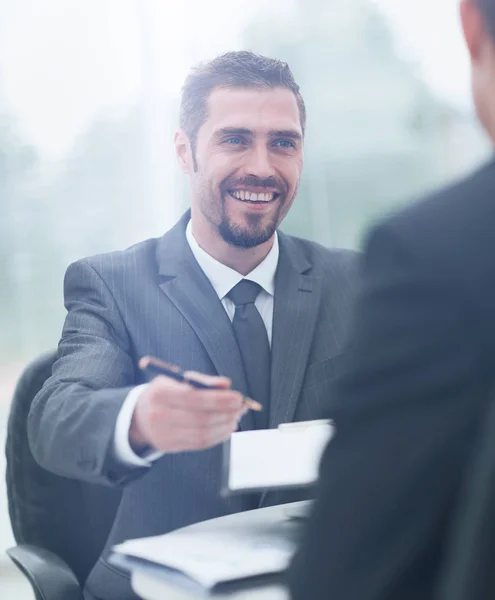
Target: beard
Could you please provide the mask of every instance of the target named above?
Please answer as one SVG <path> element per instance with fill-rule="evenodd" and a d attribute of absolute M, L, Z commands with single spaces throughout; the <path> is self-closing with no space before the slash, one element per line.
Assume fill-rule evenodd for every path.
<path fill-rule="evenodd" d="M 245 225 L 240 225 L 232 222 L 225 209 L 225 203 L 223 200 L 223 205 L 222 218 L 218 228 L 219 233 L 223 240 L 230 245 L 241 248 L 252 248 L 262 244 L 269 240 L 275 232 L 278 225 L 279 216 L 282 204 L 275 214 L 268 223 L 263 222 L 263 215 L 247 215 L 246 219 L 247 221 Z"/>
<path fill-rule="evenodd" d="M 280 185 L 276 187 L 282 191 L 276 201 L 278 205 L 276 210 L 269 215 L 257 214 L 246 214 L 243 223 L 236 223 L 229 214 L 227 203 L 228 188 L 234 186 L 226 180 L 216 190 L 211 184 L 203 187 L 201 206 L 204 215 L 216 228 L 222 239 L 229 245 L 240 248 L 252 248 L 267 242 L 274 234 L 281 220 L 281 215 L 287 199 L 285 185 Z M 273 185 L 273 181 L 262 182 L 258 180 L 254 183 L 253 178 L 247 178 L 241 182 L 236 182 L 236 184 L 242 183 L 261 187 Z"/>

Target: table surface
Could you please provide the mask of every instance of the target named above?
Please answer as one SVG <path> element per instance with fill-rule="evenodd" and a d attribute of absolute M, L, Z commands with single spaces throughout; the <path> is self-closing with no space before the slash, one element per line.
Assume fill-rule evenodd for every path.
<path fill-rule="evenodd" d="M 165 578 L 161 578 L 148 571 L 137 568 L 132 572 L 131 583 L 136 594 L 145 600 L 193 600 L 199 598 L 211 598 L 229 600 L 288 600 L 289 596 L 287 591 L 283 584 L 270 582 L 264 585 L 250 586 L 246 584 L 227 593 L 197 594 L 170 583 Z M 223 530 L 236 531 L 242 536 L 243 531 L 261 527 L 272 528 L 277 526 L 286 527 L 292 518 L 304 515 L 307 511 L 310 503 L 306 501 L 263 508 L 230 515 L 192 525 L 184 529 L 190 531 L 219 531 Z"/>

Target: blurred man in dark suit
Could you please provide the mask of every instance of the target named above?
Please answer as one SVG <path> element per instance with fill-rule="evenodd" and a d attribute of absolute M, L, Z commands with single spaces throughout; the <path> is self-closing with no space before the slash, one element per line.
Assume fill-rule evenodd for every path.
<path fill-rule="evenodd" d="M 369 235 L 363 267 L 363 288 L 356 308 L 347 373 L 337 384 L 337 408 L 331 412 L 338 432 L 322 458 L 319 495 L 303 543 L 289 572 L 293 600 L 401 600 L 433 598 L 436 580 L 444 558 L 449 527 L 459 499 L 461 481 L 487 411 L 495 381 L 495 159 L 470 176 L 391 217 Z M 461 19 L 472 68 L 472 87 L 477 113 L 491 139 L 495 141 L 495 0 L 462 0 Z"/>

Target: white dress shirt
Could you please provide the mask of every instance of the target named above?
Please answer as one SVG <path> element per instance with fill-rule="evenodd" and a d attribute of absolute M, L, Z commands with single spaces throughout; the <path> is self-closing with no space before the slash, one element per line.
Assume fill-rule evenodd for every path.
<path fill-rule="evenodd" d="M 190 220 L 186 229 L 186 239 L 197 262 L 209 280 L 222 303 L 231 321 L 233 320 L 235 312 L 235 306 L 233 302 L 227 295 L 242 279 L 246 278 L 259 284 L 262 289 L 256 299 L 255 304 L 266 328 L 270 345 L 272 337 L 275 278 L 279 255 L 278 237 L 276 232 L 273 245 L 266 257 L 255 269 L 245 276 L 216 260 L 199 246 L 193 235 Z M 139 397 L 148 384 L 144 384 L 133 388 L 127 396 L 119 413 L 116 424 L 114 440 L 114 449 L 116 457 L 122 462 L 131 466 L 147 466 L 162 455 L 161 451 L 153 452 L 144 458 L 137 455 L 132 449 L 129 442 L 129 430 L 135 406 Z"/>

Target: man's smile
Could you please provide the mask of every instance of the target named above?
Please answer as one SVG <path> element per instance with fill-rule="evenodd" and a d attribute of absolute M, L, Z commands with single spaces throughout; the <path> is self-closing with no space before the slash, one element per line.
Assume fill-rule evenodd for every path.
<path fill-rule="evenodd" d="M 228 190 L 229 195 L 236 200 L 250 203 L 259 204 L 267 204 L 272 202 L 279 198 L 280 194 L 274 191 L 256 192 L 245 189 L 236 189 L 234 190 Z"/>

